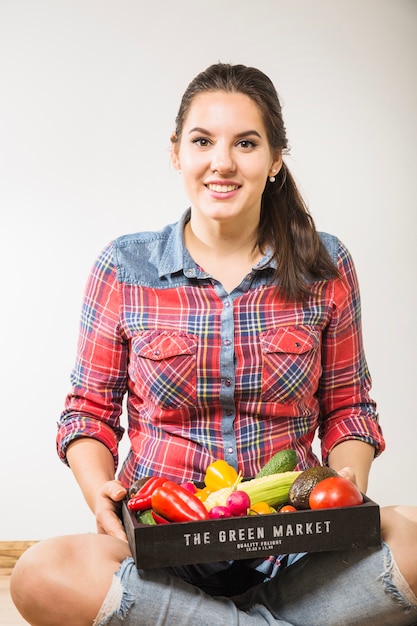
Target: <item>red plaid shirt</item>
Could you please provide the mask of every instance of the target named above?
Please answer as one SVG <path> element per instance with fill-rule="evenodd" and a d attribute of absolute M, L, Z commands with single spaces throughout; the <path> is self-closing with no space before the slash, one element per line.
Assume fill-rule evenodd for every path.
<path fill-rule="evenodd" d="M 321 438 L 323 460 L 338 442 L 357 438 L 374 446 L 378 454 L 385 448 L 375 406 L 369 395 L 371 382 L 363 350 L 358 286 L 352 259 L 344 246 L 332 235 L 321 235 L 339 270 L 341 278 L 315 282 L 307 303 L 287 304 L 269 284 L 271 268 L 266 257 L 230 294 L 190 259 L 182 238 L 183 221 L 155 233 L 142 233 L 122 237 L 107 246 L 97 260 L 89 277 L 84 298 L 77 359 L 72 376 L 72 388 L 59 424 L 57 444 L 60 457 L 65 460 L 66 446 L 78 437 L 94 437 L 109 447 L 118 465 L 118 443 L 125 430 L 121 423 L 123 401 L 127 393 L 127 425 L 131 448 L 118 476 L 125 485 L 144 475 L 161 474 L 176 480 L 201 480 L 210 461 L 224 457 L 247 477 L 254 476 L 264 463 L 279 449 L 294 448 L 299 454 L 299 470 L 319 462 L 310 449 L 316 430 Z"/>

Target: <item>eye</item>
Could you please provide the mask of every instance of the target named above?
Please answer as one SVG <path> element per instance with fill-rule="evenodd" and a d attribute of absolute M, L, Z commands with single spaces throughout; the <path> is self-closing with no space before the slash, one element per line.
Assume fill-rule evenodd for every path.
<path fill-rule="evenodd" d="M 208 147 L 210 144 L 210 140 L 204 137 L 198 137 L 194 139 L 193 138 L 192 143 L 201 147 Z"/>
<path fill-rule="evenodd" d="M 255 148 L 257 145 L 254 141 L 246 139 L 242 139 L 244 140 L 239 141 L 237 145 L 246 150 Z"/>

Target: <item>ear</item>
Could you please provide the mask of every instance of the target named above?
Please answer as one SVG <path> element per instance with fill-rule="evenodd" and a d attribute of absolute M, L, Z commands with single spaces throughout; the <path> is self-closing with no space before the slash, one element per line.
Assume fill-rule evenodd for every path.
<path fill-rule="evenodd" d="M 171 161 L 174 168 L 178 171 L 182 170 L 181 169 L 179 157 L 179 143 L 178 138 L 175 132 L 173 132 L 170 139 L 171 141 Z"/>
<path fill-rule="evenodd" d="M 271 167 L 269 173 L 270 176 L 276 176 L 280 170 L 282 166 L 283 161 L 282 160 L 282 152 L 280 151 L 275 155 L 274 156 L 274 160 L 271 165 Z"/>

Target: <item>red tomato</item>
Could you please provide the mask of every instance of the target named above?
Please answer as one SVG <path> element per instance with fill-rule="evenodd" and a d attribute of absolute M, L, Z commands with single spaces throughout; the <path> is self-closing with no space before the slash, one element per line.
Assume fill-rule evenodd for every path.
<path fill-rule="evenodd" d="M 321 480 L 314 488 L 311 493 L 309 499 L 309 504 L 311 509 L 317 509 L 354 506 L 362 504 L 363 500 L 362 494 L 353 482 L 341 476 L 336 476 Z"/>
<path fill-rule="evenodd" d="M 297 511 L 297 510 L 294 506 L 290 505 L 283 505 L 279 510 L 280 513 L 293 512 Z"/>

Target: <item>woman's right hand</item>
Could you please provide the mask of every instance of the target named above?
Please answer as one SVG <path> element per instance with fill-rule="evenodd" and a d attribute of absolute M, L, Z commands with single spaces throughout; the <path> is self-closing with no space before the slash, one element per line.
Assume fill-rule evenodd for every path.
<path fill-rule="evenodd" d="M 109 449 L 98 440 L 88 437 L 83 437 L 76 440 L 69 445 L 67 451 L 67 458 L 70 466 L 87 502 L 89 507 L 95 516 L 98 533 L 112 536 L 127 541 L 121 520 L 117 514 L 121 507 L 121 502 L 128 493 L 122 483 L 114 478 L 114 459 Z"/>
<path fill-rule="evenodd" d="M 97 529 L 97 533 L 110 535 L 125 541 L 127 540 L 121 520 L 118 513 L 120 510 L 122 500 L 127 496 L 127 489 L 117 480 L 111 480 L 103 484 L 99 492 L 96 500 L 95 511 Z"/>

